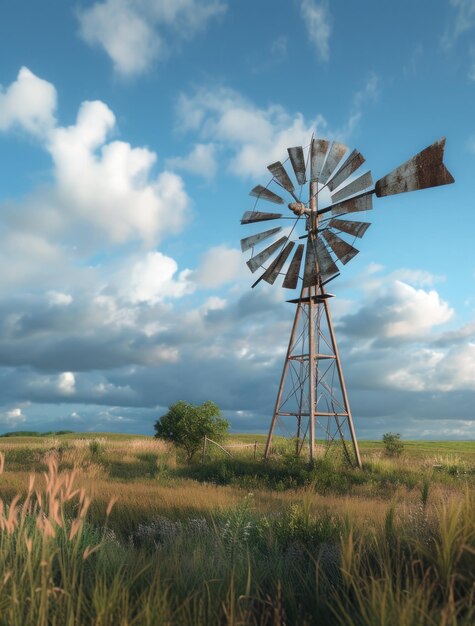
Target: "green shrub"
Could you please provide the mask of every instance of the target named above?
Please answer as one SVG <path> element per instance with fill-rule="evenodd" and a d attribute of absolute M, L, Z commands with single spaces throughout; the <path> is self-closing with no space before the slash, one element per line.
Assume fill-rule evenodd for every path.
<path fill-rule="evenodd" d="M 228 434 L 229 422 L 221 417 L 220 408 L 213 401 L 207 401 L 200 405 L 193 405 L 184 401 L 179 401 L 169 407 L 168 412 L 157 420 L 154 426 L 156 433 L 156 437 L 173 443 L 185 451 L 187 461 L 190 462 L 203 445 L 205 436 L 217 441 L 221 440 Z"/>
<path fill-rule="evenodd" d="M 400 456 L 404 449 L 404 445 L 401 441 L 401 434 L 389 432 L 384 434 L 382 438 L 386 455 L 394 457 Z"/>
<path fill-rule="evenodd" d="M 95 439 L 94 439 L 90 441 L 88 445 L 91 456 L 94 460 L 102 456 L 104 452 L 105 448 L 105 446 L 99 441 Z"/>

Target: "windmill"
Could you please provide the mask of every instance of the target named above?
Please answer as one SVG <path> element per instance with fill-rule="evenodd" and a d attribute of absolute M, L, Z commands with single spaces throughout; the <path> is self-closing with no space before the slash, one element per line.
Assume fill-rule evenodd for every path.
<path fill-rule="evenodd" d="M 273 285 L 283 275 L 282 288 L 296 290 L 299 296 L 287 301 L 297 305 L 265 450 L 265 458 L 269 455 L 276 422 L 290 422 L 290 430 L 295 440 L 296 454 L 301 454 L 307 441 L 310 460 L 315 460 L 315 438 L 324 435 L 326 451 L 335 442 L 340 442 L 346 459 L 361 468 L 361 460 L 331 316 L 329 303 L 333 295 L 327 292 L 327 284 L 340 274 L 337 262 L 346 265 L 359 251 L 353 246 L 355 240 L 364 236 L 371 223 L 352 219 L 373 208 L 373 196 L 380 197 L 453 183 L 454 179 L 443 163 L 445 138 L 432 144 L 373 184 L 371 171 L 360 173 L 365 159 L 357 149 L 350 151 L 340 142 L 312 137 L 311 143 L 305 150 L 301 147 L 288 148 L 288 156 L 295 178 L 296 186 L 282 163 L 278 161 L 267 166 L 272 178 L 267 186 L 256 185 L 249 194 L 256 198 L 253 209 L 244 213 L 240 223 L 246 225 L 279 220 L 281 225 L 244 237 L 241 241 L 242 251 L 252 253 L 246 264 L 253 273 L 263 270 L 251 287 L 263 281 Z M 284 196 L 289 200 L 287 213 L 262 211 L 262 201 L 284 206 Z"/>

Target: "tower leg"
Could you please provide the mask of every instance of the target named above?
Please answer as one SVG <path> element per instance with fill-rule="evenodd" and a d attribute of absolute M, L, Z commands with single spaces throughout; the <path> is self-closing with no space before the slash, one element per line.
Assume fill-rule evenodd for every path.
<path fill-rule="evenodd" d="M 279 411 L 281 401 L 286 379 L 287 372 L 289 365 L 289 358 L 292 352 L 294 344 L 295 336 L 301 312 L 301 303 L 299 302 L 297 306 L 286 356 L 275 405 L 274 413 L 267 438 L 264 456 L 266 459 L 269 456 L 272 438 Z"/>
<path fill-rule="evenodd" d="M 333 351 L 335 356 L 336 364 L 340 385 L 343 402 L 347 416 L 348 424 L 350 432 L 357 466 L 361 469 L 362 465 L 361 458 L 355 431 L 344 378 L 338 349 L 337 345 L 329 306 L 328 299 L 324 299 L 323 304 Z M 339 422 L 338 416 L 335 416 L 342 441 L 343 439 Z M 325 293 L 323 286 L 322 288 L 322 293 Z"/>
<path fill-rule="evenodd" d="M 309 382 L 309 435 L 310 457 L 310 462 L 313 463 L 315 459 L 315 424 L 316 402 L 316 380 L 315 355 L 314 316 L 315 304 L 313 300 L 313 291 L 310 287 L 309 292 L 310 297 L 308 306 L 309 324 L 308 330 L 309 336 L 308 372 Z"/>

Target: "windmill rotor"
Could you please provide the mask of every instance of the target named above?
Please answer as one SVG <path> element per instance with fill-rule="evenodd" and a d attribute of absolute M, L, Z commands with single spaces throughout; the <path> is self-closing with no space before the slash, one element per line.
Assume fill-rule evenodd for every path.
<path fill-rule="evenodd" d="M 279 276 L 284 277 L 280 285 L 286 289 L 296 289 L 300 283 L 306 288 L 328 282 L 339 274 L 338 264 L 345 265 L 360 252 L 354 245 L 356 238 L 362 239 L 371 224 L 354 216 L 373 209 L 373 196 L 380 197 L 453 183 L 454 179 L 443 163 L 445 138 L 439 140 L 381 178 L 374 185 L 371 171 L 361 171 L 366 159 L 357 149 L 350 151 L 342 142 L 313 138 L 306 149 L 300 146 L 287 148 L 290 168 L 279 160 L 267 166 L 272 178 L 267 186 L 256 185 L 249 194 L 256 198 L 254 210 L 245 212 L 240 222 L 244 225 L 279 220 L 282 225 L 244 237 L 241 241 L 242 252 L 251 251 L 251 257 L 247 263 L 252 272 L 263 270 L 253 287 L 262 280 L 275 285 Z M 315 189 L 316 210 L 311 209 L 311 195 L 306 193 L 307 183 Z M 289 211 L 276 212 L 263 204 L 287 205 Z M 306 243 L 294 246 L 298 239 L 306 239 Z M 322 195 L 330 196 L 330 201 L 322 202 Z M 285 227 L 290 232 L 281 234 Z M 302 231 L 307 232 L 302 238 Z"/>
<path fill-rule="evenodd" d="M 245 212 L 240 221 L 248 230 L 255 223 L 260 230 L 241 238 L 241 251 L 251 254 L 247 264 L 251 272 L 257 276 L 253 288 L 262 281 L 290 290 L 300 290 L 300 296 L 287 300 L 297 306 L 264 455 L 269 456 L 275 425 L 282 417 L 296 420 L 295 450 L 297 455 L 301 454 L 307 439 L 311 462 L 315 457 L 315 443 L 316 429 L 325 434 L 326 452 L 337 439 L 341 442 L 344 457 L 361 468 L 361 461 L 330 311 L 329 302 L 333 295 L 326 292 L 326 285 L 339 276 L 341 267 L 346 265 L 360 252 L 354 243 L 364 237 L 371 223 L 359 218 L 362 213 L 373 209 L 373 199 L 453 183 L 454 179 L 443 162 L 445 138 L 437 141 L 375 182 L 370 171 L 364 169 L 365 157 L 356 149 L 350 150 L 342 142 L 313 137 L 308 147 L 298 146 L 287 148 L 288 158 L 283 162 L 277 161 L 267 166 L 272 178 L 266 186 L 258 184 L 249 193 L 255 200 L 253 210 Z M 347 444 L 347 438 L 352 440 L 352 453 Z"/>

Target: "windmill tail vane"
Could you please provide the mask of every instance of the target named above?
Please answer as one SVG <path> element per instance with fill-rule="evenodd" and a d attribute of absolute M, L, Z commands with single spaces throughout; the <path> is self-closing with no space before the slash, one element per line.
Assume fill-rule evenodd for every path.
<path fill-rule="evenodd" d="M 260 272 L 252 287 L 263 281 L 273 285 L 283 275 L 282 287 L 291 290 L 300 289 L 300 296 L 287 301 L 296 304 L 296 311 L 267 440 L 265 456 L 269 456 L 276 425 L 290 422 L 290 431 L 295 441 L 296 454 L 308 453 L 312 462 L 316 457 L 316 435 L 325 440 L 322 449 L 325 454 L 336 447 L 354 465 L 361 467 L 361 460 L 328 301 L 334 296 L 326 292 L 326 285 L 341 273 L 337 263 L 345 265 L 360 252 L 353 244 L 364 236 L 371 224 L 357 218 L 373 207 L 373 199 L 453 183 L 454 179 L 443 162 L 445 138 L 437 141 L 373 183 L 371 171 L 360 172 L 365 159 L 357 149 L 351 151 L 342 143 L 312 136 L 310 144 L 305 150 L 300 146 L 288 148 L 288 156 L 296 185 L 281 161 L 270 164 L 268 169 L 272 177 L 267 186 L 256 185 L 249 194 L 256 199 L 253 210 L 243 213 L 241 224 L 245 226 L 278 220 L 282 224 L 241 238 L 241 251 L 252 253 L 246 264 L 252 273 Z M 289 206 L 286 213 L 262 209 L 261 202 Z"/>

